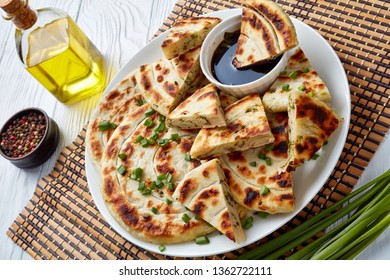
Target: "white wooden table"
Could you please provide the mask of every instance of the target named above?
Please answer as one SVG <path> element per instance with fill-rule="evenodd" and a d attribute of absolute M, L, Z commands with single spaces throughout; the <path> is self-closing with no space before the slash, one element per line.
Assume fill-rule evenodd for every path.
<path fill-rule="evenodd" d="M 57 123 L 61 131 L 61 141 L 56 153 L 42 166 L 28 170 L 18 169 L 2 157 L 0 160 L 0 260 L 9 259 L 32 259 L 29 255 L 7 237 L 6 231 L 31 197 L 39 179 L 49 173 L 54 165 L 59 152 L 74 139 L 89 119 L 91 113 L 98 101 L 98 96 L 92 98 L 70 106 L 62 105 L 44 89 L 23 67 L 18 59 L 15 49 L 13 24 L 0 18 L 0 126 L 13 114 L 23 108 L 32 107 L 39 107 L 46 111 Z M 110 81 L 118 71 L 138 50 L 144 46 L 162 24 L 174 5 L 175 0 L 90 0 L 86 1 L 78 0 L 67 1 L 53 0 L 30 0 L 30 6 L 34 8 L 55 7 L 65 10 L 79 25 L 96 46 L 100 49 L 105 57 L 107 68 L 107 77 Z M 390 167 L 390 138 L 389 133 L 374 158 L 363 175 L 359 185 L 375 177 Z M 388 230 L 358 258 L 362 259 L 390 259 L 390 230 Z"/>

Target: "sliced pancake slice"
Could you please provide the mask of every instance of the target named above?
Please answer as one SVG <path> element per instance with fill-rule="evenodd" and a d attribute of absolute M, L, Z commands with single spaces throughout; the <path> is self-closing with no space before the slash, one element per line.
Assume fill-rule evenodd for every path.
<path fill-rule="evenodd" d="M 245 234 L 241 225 L 239 215 L 235 207 L 235 204 L 227 185 L 225 176 L 218 159 L 213 159 L 190 171 L 179 184 L 172 195 L 173 199 L 179 202 L 199 217 L 210 224 L 233 241 L 239 243 L 245 241 Z"/>
<path fill-rule="evenodd" d="M 142 65 L 140 68 L 139 75 L 136 76 L 138 85 L 142 92 L 145 99 L 153 109 L 166 116 L 183 100 L 185 95 L 191 84 L 198 77 L 202 77 L 199 75 L 200 69 L 199 60 L 200 48 L 195 49 L 187 52 L 172 60 L 162 59 L 150 64 Z"/>
<path fill-rule="evenodd" d="M 222 127 L 226 126 L 226 123 L 223 110 L 215 87 L 211 84 L 210 84 L 198 90 L 175 108 L 167 117 L 167 126 L 183 129 L 197 129 L 215 127 Z"/>
<path fill-rule="evenodd" d="M 243 8 L 240 35 L 238 41 L 234 59 L 233 60 L 233 64 L 238 68 L 244 68 L 256 64 L 268 61 L 273 59 L 281 54 L 281 52 L 275 32 L 271 24 L 264 17 L 264 16 L 249 8 Z"/>
<path fill-rule="evenodd" d="M 286 112 L 288 103 L 289 95 L 296 91 L 303 92 L 310 96 L 318 99 L 326 103 L 330 102 L 331 96 L 327 87 L 313 67 L 311 66 L 310 62 L 302 50 L 298 47 L 288 61 L 286 69 L 280 74 L 267 92 L 266 92 L 262 98 L 263 103 L 266 110 L 272 112 Z"/>
<path fill-rule="evenodd" d="M 179 20 L 173 25 L 168 34 L 166 39 L 163 42 L 161 46 L 164 55 L 166 59 L 172 59 L 190 50 L 201 46 L 205 38 L 211 29 L 215 27 L 222 19 L 210 17 L 191 17 Z"/>
<path fill-rule="evenodd" d="M 275 2 L 271 0 L 247 0 L 246 2 L 248 7 L 254 10 L 262 15 L 269 21 L 273 28 L 278 39 L 278 42 L 281 52 L 284 52 L 298 45 L 298 42 L 296 33 L 295 28 L 290 18 L 286 12 Z"/>
<path fill-rule="evenodd" d="M 237 101 L 224 110 L 227 126 L 223 128 L 205 128 L 201 129 L 197 136 L 191 149 L 191 156 L 195 158 L 204 158 L 222 155 L 234 151 L 241 151 L 256 147 L 262 146 L 273 142 L 274 140 L 260 97 L 256 94 L 251 94 Z"/>
<path fill-rule="evenodd" d="M 289 124 L 289 153 L 288 170 L 293 171 L 306 160 L 310 160 L 323 145 L 340 124 L 342 119 L 329 107 L 319 99 L 313 98 L 302 92 L 295 92 L 290 95 L 288 108 Z"/>
<path fill-rule="evenodd" d="M 129 74 L 122 80 L 109 92 L 103 96 L 102 96 L 89 121 L 86 136 L 86 144 L 92 159 L 96 167 L 99 167 L 101 158 L 105 147 L 114 130 L 115 126 L 119 125 L 128 113 L 134 111 L 143 105 L 145 101 L 137 84 L 135 76 L 138 70 L 138 68 Z M 111 128 L 103 130 L 99 129 L 99 124 L 110 121 Z"/>
<path fill-rule="evenodd" d="M 294 198 L 293 185 L 291 173 L 287 171 L 286 165 L 288 158 L 288 138 L 287 133 L 288 121 L 288 117 L 287 113 L 268 114 L 267 115 L 275 141 L 271 144 L 264 146 L 240 152 L 232 152 L 219 158 L 225 173 L 230 191 L 235 201 L 240 205 L 250 210 L 267 212 L 272 214 L 277 213 L 288 213 L 294 210 Z"/>

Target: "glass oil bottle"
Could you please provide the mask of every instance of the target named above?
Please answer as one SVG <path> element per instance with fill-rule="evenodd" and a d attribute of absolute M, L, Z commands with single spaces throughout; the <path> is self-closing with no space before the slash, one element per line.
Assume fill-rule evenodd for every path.
<path fill-rule="evenodd" d="M 61 10 L 52 8 L 48 8 L 33 10 L 28 6 L 28 2 L 20 0 L 0 0 L 0 6 L 7 14 L 7 19 L 11 19 L 16 27 L 15 37 L 17 52 L 27 71 L 33 76 L 50 92 L 61 102 L 67 104 L 71 104 L 96 94 L 103 92 L 105 86 L 104 63 L 104 59 L 99 51 L 70 17 L 68 14 Z"/>

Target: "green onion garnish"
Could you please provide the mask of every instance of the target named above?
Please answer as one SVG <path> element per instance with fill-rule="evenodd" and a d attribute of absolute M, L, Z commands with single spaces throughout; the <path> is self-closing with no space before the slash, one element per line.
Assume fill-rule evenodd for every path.
<path fill-rule="evenodd" d="M 189 162 L 191 161 L 191 155 L 189 154 L 185 154 L 185 155 L 184 159 Z"/>
<path fill-rule="evenodd" d="M 269 213 L 265 212 L 259 212 L 258 211 L 257 216 L 264 219 L 268 217 L 269 215 Z"/>
<path fill-rule="evenodd" d="M 302 71 L 300 72 L 307 73 L 309 72 L 309 68 L 304 68 L 300 70 Z"/>
<path fill-rule="evenodd" d="M 169 140 L 167 139 L 159 139 L 157 142 L 158 146 L 162 147 L 166 146 L 169 142 Z"/>
<path fill-rule="evenodd" d="M 156 187 L 156 182 L 154 181 L 151 183 L 149 188 L 152 190 L 154 190 Z"/>
<path fill-rule="evenodd" d="M 287 72 L 286 71 L 282 71 L 282 73 L 281 71 L 279 75 L 283 76 L 287 74 Z"/>
<path fill-rule="evenodd" d="M 303 84 L 299 86 L 298 89 L 298 90 L 303 91 L 306 89 L 305 84 L 304 86 Z"/>
<path fill-rule="evenodd" d="M 110 129 L 114 129 L 118 126 L 115 124 L 110 122 L 110 120 L 107 120 L 100 122 L 98 125 L 99 130 L 102 131 L 108 130 Z"/>
<path fill-rule="evenodd" d="M 149 139 L 153 139 L 155 142 L 158 138 L 158 133 L 157 132 L 153 130 Z"/>
<path fill-rule="evenodd" d="M 148 118 L 148 119 L 145 120 L 143 124 L 145 125 L 143 126 L 152 127 L 154 124 L 153 120 L 152 120 Z"/>
<path fill-rule="evenodd" d="M 195 240 L 196 244 L 200 245 L 209 244 L 210 242 L 207 236 L 199 236 L 201 237 L 197 237 Z"/>
<path fill-rule="evenodd" d="M 286 92 L 290 90 L 290 88 L 289 84 L 285 84 L 282 86 L 282 90 Z"/>
<path fill-rule="evenodd" d="M 162 180 L 166 179 L 166 174 L 161 174 L 157 176 L 157 179 L 162 181 Z"/>
<path fill-rule="evenodd" d="M 290 78 L 295 79 L 297 77 L 298 73 L 295 71 L 294 71 L 290 73 L 289 76 Z"/>
<path fill-rule="evenodd" d="M 139 167 L 135 169 L 134 169 L 130 175 L 129 174 L 129 178 L 135 180 L 140 181 L 142 177 L 143 173 L 143 169 Z"/>
<path fill-rule="evenodd" d="M 154 207 L 152 207 L 151 210 L 154 214 L 157 214 L 158 213 L 158 209 Z"/>
<path fill-rule="evenodd" d="M 139 143 L 145 138 L 143 137 L 140 135 L 139 135 L 134 142 L 135 143 Z"/>
<path fill-rule="evenodd" d="M 120 153 L 118 154 L 118 158 L 119 158 L 123 160 L 125 160 L 127 157 L 128 156 L 124 153 Z"/>
<path fill-rule="evenodd" d="M 315 93 L 312 89 L 309 93 L 310 97 L 314 97 Z"/>
<path fill-rule="evenodd" d="M 165 128 L 166 128 L 165 123 L 161 122 L 155 127 L 155 131 L 159 133 L 163 132 Z"/>
<path fill-rule="evenodd" d="M 146 139 L 142 139 L 141 143 L 142 147 L 149 147 L 151 144 L 150 140 Z"/>
<path fill-rule="evenodd" d="M 263 160 L 265 160 L 267 166 L 271 166 L 272 164 L 271 158 L 269 157 L 267 157 Z"/>
<path fill-rule="evenodd" d="M 168 198 L 166 198 L 166 203 L 168 204 L 172 204 L 172 200 L 171 200 Z"/>
<path fill-rule="evenodd" d="M 151 189 L 144 188 L 146 189 L 142 190 L 142 195 L 150 195 L 152 191 L 151 190 Z"/>
<path fill-rule="evenodd" d="M 138 190 L 142 191 L 143 190 L 146 188 L 146 184 L 144 182 L 140 182 L 138 186 Z"/>
<path fill-rule="evenodd" d="M 250 216 L 248 217 L 241 222 L 242 226 L 244 229 L 248 229 L 252 227 L 253 225 L 253 216 Z"/>
<path fill-rule="evenodd" d="M 175 187 L 174 189 L 174 183 L 170 182 L 168 184 L 168 189 L 172 191 L 174 191 Z"/>
<path fill-rule="evenodd" d="M 190 218 L 185 212 L 182 216 L 182 220 L 186 223 L 188 223 L 190 220 Z"/>
<path fill-rule="evenodd" d="M 160 114 L 159 116 L 158 114 L 158 118 L 159 122 L 164 122 L 165 120 L 165 116 L 164 116 Z"/>
<path fill-rule="evenodd" d="M 117 169 L 117 171 L 120 175 L 124 175 L 126 171 L 126 168 L 121 164 Z"/>
<path fill-rule="evenodd" d="M 150 116 L 154 114 L 155 112 L 155 110 L 151 108 L 146 111 L 145 112 L 145 116 L 149 117 Z"/>
<path fill-rule="evenodd" d="M 162 252 L 166 250 L 166 247 L 164 245 L 160 245 L 158 248 L 160 252 Z"/>
<path fill-rule="evenodd" d="M 260 190 L 260 194 L 261 196 L 265 196 L 266 194 L 270 192 L 269 188 L 264 185 L 262 186 L 261 186 Z"/>
<path fill-rule="evenodd" d="M 258 156 L 259 158 L 265 160 L 266 159 L 266 155 L 262 153 L 259 153 Z"/>
<path fill-rule="evenodd" d="M 164 182 L 161 180 L 157 180 L 155 181 L 156 185 L 156 186 L 158 189 L 163 187 L 164 186 Z"/>
<path fill-rule="evenodd" d="M 179 134 L 176 133 L 171 135 L 171 140 L 175 140 L 174 141 L 181 139 L 180 138 Z"/>
<path fill-rule="evenodd" d="M 274 143 L 269 143 L 271 144 L 267 144 L 264 148 L 265 151 L 269 151 L 268 152 L 273 150 L 275 146 Z"/>
<path fill-rule="evenodd" d="M 257 166 L 257 162 L 253 161 L 254 162 L 250 162 L 249 165 L 253 167 L 256 167 Z"/>
<path fill-rule="evenodd" d="M 319 156 L 318 154 L 314 154 L 312 158 L 312 160 L 317 160 Z"/>
<path fill-rule="evenodd" d="M 144 100 L 142 99 L 137 99 L 137 102 L 138 106 L 142 106 L 144 104 Z"/>
<path fill-rule="evenodd" d="M 171 173 L 167 172 L 169 173 L 166 173 L 166 178 L 167 182 L 172 182 L 173 177 Z"/>

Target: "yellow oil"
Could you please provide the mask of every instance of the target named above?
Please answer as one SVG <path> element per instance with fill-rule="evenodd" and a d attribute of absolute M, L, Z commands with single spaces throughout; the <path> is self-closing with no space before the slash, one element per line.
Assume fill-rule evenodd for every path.
<path fill-rule="evenodd" d="M 98 93 L 102 93 L 105 87 L 104 64 L 103 58 L 99 51 L 79 28 L 70 17 L 64 17 L 47 24 L 42 28 L 38 28 L 30 33 L 28 39 L 28 51 L 25 63 L 29 72 L 49 91 L 60 101 L 67 104 L 74 103 Z"/>

